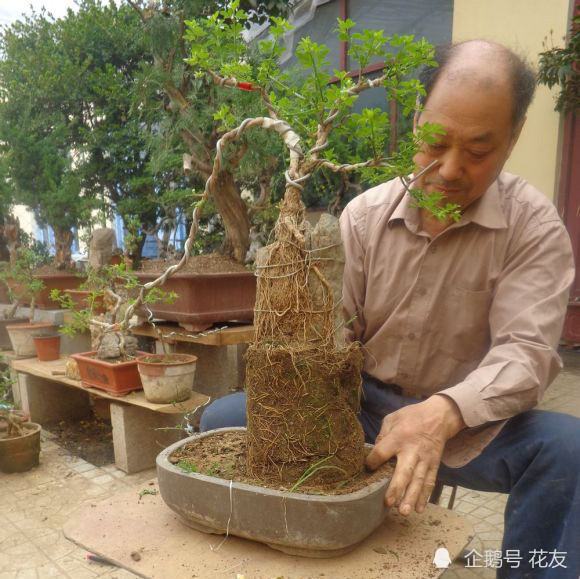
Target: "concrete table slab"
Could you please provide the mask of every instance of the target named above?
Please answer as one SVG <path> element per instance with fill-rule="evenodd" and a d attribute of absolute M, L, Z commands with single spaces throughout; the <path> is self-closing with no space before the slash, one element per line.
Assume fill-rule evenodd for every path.
<path fill-rule="evenodd" d="M 473 537 L 472 527 L 464 517 L 440 507 L 429 505 L 422 515 L 412 514 L 406 519 L 395 513 L 389 516 L 381 527 L 350 553 L 333 559 L 310 559 L 282 554 L 261 544 L 231 536 L 208 535 L 189 528 L 164 504 L 158 492 L 157 482 L 153 480 L 113 496 L 99 503 L 82 507 L 64 526 L 65 536 L 73 542 L 106 559 L 145 578 L 158 579 L 225 578 L 234 579 L 239 574 L 248 579 L 268 579 L 274 577 L 289 579 L 328 577 L 335 579 L 423 579 L 439 577 L 444 570 L 436 568 L 433 561 L 436 550 L 445 547 L 453 560 Z"/>

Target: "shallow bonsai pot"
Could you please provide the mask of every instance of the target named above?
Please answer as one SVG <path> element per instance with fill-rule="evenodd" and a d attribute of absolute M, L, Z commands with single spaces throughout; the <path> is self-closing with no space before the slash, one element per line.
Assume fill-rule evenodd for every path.
<path fill-rule="evenodd" d="M 0 349 L 11 349 L 12 346 L 9 335 L 6 329 L 7 325 L 13 325 L 29 323 L 29 319 L 24 317 L 19 317 L 17 318 L 10 318 L 0 319 Z"/>
<path fill-rule="evenodd" d="M 374 531 L 383 521 L 387 513 L 384 503 L 384 497 L 389 477 L 371 483 L 363 489 L 342 495 L 320 495 L 287 492 L 183 471 L 169 461 L 169 457 L 174 451 L 200 436 L 205 437 L 219 432 L 246 430 L 243 428 L 225 428 L 211 431 L 179 441 L 162 451 L 157 458 L 157 472 L 161 496 L 167 505 L 180 516 L 184 523 L 200 531 L 218 534 L 230 534 L 268 544 L 272 548 L 294 555 L 322 558 L 341 555 L 349 551 Z"/>
<path fill-rule="evenodd" d="M 178 273 L 170 277 L 160 288 L 166 291 L 174 291 L 177 295 L 176 301 L 170 304 L 160 302 L 146 305 L 154 317 L 167 320 L 194 325 L 200 328 L 206 328 L 217 322 L 236 321 L 253 321 L 253 312 L 256 296 L 256 278 L 253 272 L 233 272 L 227 273 L 200 274 L 196 273 Z M 136 272 L 139 282 L 144 284 L 157 278 L 159 274 Z"/>
<path fill-rule="evenodd" d="M 189 354 L 170 354 L 168 360 L 164 354 L 145 354 L 137 358 L 137 364 L 145 396 L 149 402 L 160 403 L 182 402 L 190 398 L 193 388 L 197 357 Z"/>
<path fill-rule="evenodd" d="M 36 350 L 32 336 L 54 334 L 56 327 L 51 323 L 47 323 L 36 322 L 34 323 L 21 323 L 13 325 L 7 325 L 6 327 L 14 352 L 18 358 L 36 357 Z"/>
<path fill-rule="evenodd" d="M 41 426 L 35 423 L 23 423 L 22 426 L 27 432 L 22 436 L 11 438 L 0 438 L 0 471 L 4 473 L 17 473 L 27 471 L 39 464 Z"/>
<path fill-rule="evenodd" d="M 142 389 L 142 385 L 137 366 L 137 360 L 135 359 L 124 362 L 115 363 L 96 358 L 96 351 L 80 353 L 70 355 L 77 363 L 81 380 L 84 386 L 97 388 L 105 391 L 114 396 L 123 396 L 132 391 Z M 138 354 L 145 354 L 142 351 Z"/>
<path fill-rule="evenodd" d="M 60 358 L 60 335 L 56 334 L 50 334 L 48 335 L 34 335 L 33 339 L 38 359 L 41 361 L 52 361 Z"/>

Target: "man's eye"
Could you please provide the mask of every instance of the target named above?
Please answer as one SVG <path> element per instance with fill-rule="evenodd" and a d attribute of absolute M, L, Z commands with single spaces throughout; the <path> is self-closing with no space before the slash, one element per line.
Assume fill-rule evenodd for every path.
<path fill-rule="evenodd" d="M 444 149 L 445 147 L 445 145 L 441 143 L 433 143 L 429 144 L 429 146 L 430 149 L 436 151 L 440 151 Z"/>
<path fill-rule="evenodd" d="M 478 159 L 482 159 L 488 155 L 490 153 L 487 151 L 470 151 L 470 153 L 474 158 Z"/>

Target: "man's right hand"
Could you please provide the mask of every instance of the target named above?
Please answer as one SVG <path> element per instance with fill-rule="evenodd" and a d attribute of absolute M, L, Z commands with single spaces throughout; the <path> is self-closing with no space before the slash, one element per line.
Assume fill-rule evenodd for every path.
<path fill-rule="evenodd" d="M 366 460 L 367 466 L 373 470 L 393 457 L 398 458 L 395 471 L 386 493 L 385 502 L 388 507 L 398 506 L 400 514 L 408 516 L 414 508 L 419 514 L 424 508 L 434 487 L 445 443 L 465 427 L 460 411 L 451 399 L 443 395 L 434 395 L 423 402 L 407 406 L 386 416 L 372 450 Z"/>

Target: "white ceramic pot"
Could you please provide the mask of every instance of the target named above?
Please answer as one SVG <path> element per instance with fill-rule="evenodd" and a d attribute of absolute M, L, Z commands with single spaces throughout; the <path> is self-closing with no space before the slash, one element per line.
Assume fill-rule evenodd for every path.
<path fill-rule="evenodd" d="M 137 357 L 138 368 L 146 399 L 150 402 L 157 403 L 164 403 L 181 402 L 187 400 L 191 395 L 193 388 L 197 357 L 189 354 L 171 354 L 167 355 L 157 354 L 147 354 Z"/>
<path fill-rule="evenodd" d="M 34 343 L 33 336 L 46 335 L 55 334 L 56 328 L 52 323 L 44 322 L 33 322 L 33 323 L 9 325 L 6 328 L 14 351 L 17 357 L 22 358 L 36 357 L 36 349 Z"/>

